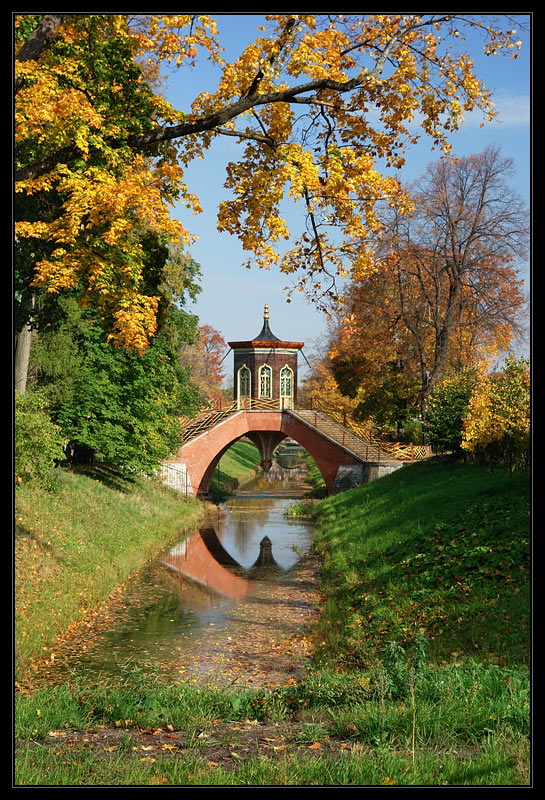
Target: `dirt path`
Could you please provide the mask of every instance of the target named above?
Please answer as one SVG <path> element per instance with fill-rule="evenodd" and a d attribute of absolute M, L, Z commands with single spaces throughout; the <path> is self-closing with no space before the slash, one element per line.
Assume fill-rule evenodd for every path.
<path fill-rule="evenodd" d="M 50 748 L 59 752 L 70 747 L 72 755 L 79 749 L 92 749 L 97 759 L 110 757 L 110 753 L 124 754 L 127 758 L 136 757 L 152 762 L 158 759 L 182 757 L 188 755 L 201 757 L 207 766 L 224 768 L 235 767 L 242 761 L 254 757 L 272 758 L 304 753 L 309 755 L 335 757 L 351 751 L 361 753 L 368 749 L 359 742 L 343 741 L 323 735 L 317 741 L 311 734 L 317 732 L 316 726 L 292 721 L 288 723 L 261 724 L 256 721 L 228 722 L 212 722 L 206 730 L 188 731 L 166 728 L 105 727 L 90 731 L 53 730 L 36 746 Z"/>

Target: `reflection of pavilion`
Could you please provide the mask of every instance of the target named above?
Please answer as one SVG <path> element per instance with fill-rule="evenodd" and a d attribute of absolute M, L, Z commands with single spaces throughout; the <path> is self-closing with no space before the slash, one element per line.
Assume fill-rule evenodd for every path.
<path fill-rule="evenodd" d="M 260 544 L 260 553 L 253 566 L 246 571 L 226 551 L 213 528 L 206 528 L 199 531 L 188 539 L 178 543 L 169 553 L 162 563 L 171 570 L 179 574 L 180 578 L 185 577 L 221 595 L 237 599 L 247 596 L 252 591 L 253 585 L 246 575 L 255 579 L 265 569 L 269 574 L 271 569 L 282 571 L 273 556 L 271 540 L 265 535 Z"/>

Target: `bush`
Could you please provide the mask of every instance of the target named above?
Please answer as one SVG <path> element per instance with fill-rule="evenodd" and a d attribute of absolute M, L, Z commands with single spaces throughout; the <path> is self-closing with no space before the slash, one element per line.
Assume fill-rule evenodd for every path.
<path fill-rule="evenodd" d="M 59 427 L 51 421 L 47 408 L 47 402 L 44 396 L 39 392 L 28 392 L 23 395 L 16 393 L 15 404 L 15 480 L 16 484 L 35 482 L 46 488 L 51 488 L 53 484 L 53 469 L 57 462 L 64 460 L 63 441 Z"/>
<path fill-rule="evenodd" d="M 474 371 L 467 371 L 447 377 L 435 388 L 429 399 L 426 415 L 425 429 L 430 443 L 435 452 L 461 452 L 463 421 L 467 411 L 476 381 L 476 377 Z"/>
<path fill-rule="evenodd" d="M 510 473 L 516 466 L 528 470 L 530 457 L 530 381 L 529 358 L 507 359 L 502 371 L 483 376 L 477 385 L 472 395 L 463 427 L 462 449 L 489 460 L 490 464 L 499 463 L 509 467 Z"/>

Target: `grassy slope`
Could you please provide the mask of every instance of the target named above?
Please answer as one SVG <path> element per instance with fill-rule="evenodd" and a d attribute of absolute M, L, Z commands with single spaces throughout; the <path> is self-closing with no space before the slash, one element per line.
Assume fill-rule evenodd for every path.
<path fill-rule="evenodd" d="M 380 480 L 322 501 L 317 512 L 321 531 L 317 539 L 325 559 L 325 577 L 330 608 L 335 610 L 328 627 L 336 633 L 328 635 L 340 647 L 345 660 L 363 666 L 375 657 L 387 641 L 395 640 L 403 645 L 410 643 L 418 630 L 426 634 L 430 656 L 439 661 L 471 656 L 479 660 L 506 665 L 527 665 L 529 661 L 530 555 L 530 479 L 528 474 L 501 474 L 467 465 L 422 463 L 407 466 Z"/>
<path fill-rule="evenodd" d="M 219 466 L 215 471 L 210 484 L 210 494 L 216 501 L 236 491 L 237 486 L 242 486 L 254 478 L 260 463 L 260 457 L 258 449 L 249 441 L 238 441 L 222 456 Z"/>
<path fill-rule="evenodd" d="M 161 484 L 143 480 L 127 480 L 105 466 L 75 472 L 60 472 L 57 491 L 49 492 L 27 486 L 17 489 L 15 513 L 16 625 L 16 668 L 48 653 L 55 636 L 105 599 L 113 590 L 182 531 L 195 528 L 202 517 L 202 504 L 189 501 Z M 216 472 L 211 488 L 212 495 L 218 499 L 237 483 L 241 485 L 254 477 L 259 458 L 258 450 L 250 442 L 237 442 L 221 459 L 221 477 Z"/>
<path fill-rule="evenodd" d="M 45 654 L 57 634 L 99 604 L 120 584 L 181 532 L 197 527 L 202 517 L 202 504 L 184 498 L 169 488 L 148 480 L 125 480 L 104 466 L 78 472 L 60 472 L 57 491 L 49 492 L 25 486 L 18 489 L 15 501 L 15 532 L 16 668 Z"/>

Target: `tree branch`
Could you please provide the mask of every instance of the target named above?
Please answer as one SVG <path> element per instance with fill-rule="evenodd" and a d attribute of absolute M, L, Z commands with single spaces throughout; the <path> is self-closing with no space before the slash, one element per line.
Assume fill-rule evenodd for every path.
<path fill-rule="evenodd" d="M 364 85 L 367 80 L 376 78 L 382 71 L 387 58 L 394 47 L 416 24 L 409 23 L 394 34 L 381 53 L 373 69 L 368 73 L 364 73 L 346 81 L 338 81 L 327 78 L 317 79 L 285 89 L 259 94 L 249 94 L 213 113 L 203 118 L 168 127 L 159 126 L 143 134 L 134 135 L 124 140 L 109 140 L 108 145 L 115 149 L 125 146 L 138 149 L 154 144 L 209 131 L 219 128 L 229 121 L 258 106 L 277 103 L 320 102 L 316 96 L 302 99 L 301 95 L 327 90 L 342 94 Z M 16 171 L 14 175 L 15 181 L 31 180 L 49 172 L 58 164 L 67 163 L 83 154 L 75 145 L 66 147 Z M 58 26 L 63 19 L 56 19 L 64 15 L 53 15 Z"/>
<path fill-rule="evenodd" d="M 296 23 L 296 18 L 291 18 L 287 23 L 279 39 L 279 46 L 277 52 L 271 54 L 268 60 L 269 66 L 272 66 L 284 48 Z M 261 68 L 256 75 L 251 85 L 245 95 L 246 97 L 250 97 L 256 94 L 258 88 L 264 77 L 264 72 Z"/>
<path fill-rule="evenodd" d="M 71 15 L 63 14 L 46 14 L 42 18 L 38 25 L 21 48 L 17 56 L 17 61 L 24 62 L 32 60 L 36 60 L 47 46 L 50 40 L 65 18 Z M 19 91 L 24 81 L 20 78 L 16 78 L 14 85 L 15 94 Z"/>

